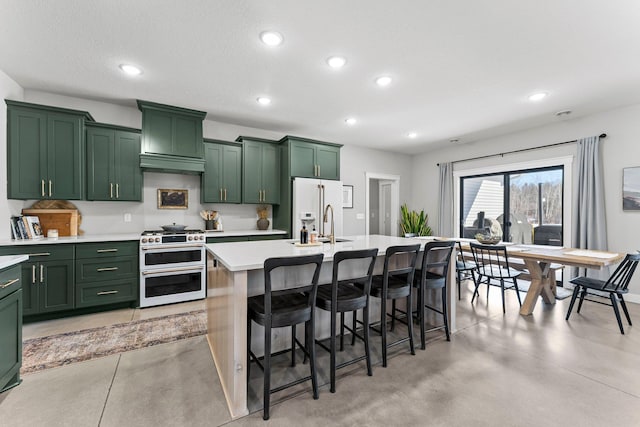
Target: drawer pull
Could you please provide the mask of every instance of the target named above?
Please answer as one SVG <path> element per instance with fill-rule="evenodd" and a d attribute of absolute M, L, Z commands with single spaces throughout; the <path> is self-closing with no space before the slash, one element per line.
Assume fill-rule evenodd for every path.
<path fill-rule="evenodd" d="M 109 291 L 102 291 L 97 293 L 98 296 L 107 295 L 116 294 L 119 292 L 116 290 L 113 290 Z"/>
<path fill-rule="evenodd" d="M 49 252 L 44 252 L 40 253 L 32 253 L 26 254 L 31 257 L 36 256 L 49 256 L 52 254 Z"/>
<path fill-rule="evenodd" d="M 32 265 L 32 283 L 35 284 L 36 282 L 36 264 Z"/>
<path fill-rule="evenodd" d="M 0 285 L 0 289 L 4 289 L 14 284 L 15 283 L 19 282 L 20 279 L 18 278 L 11 280 L 2 285 Z"/>
<path fill-rule="evenodd" d="M 117 252 L 118 250 L 117 248 L 113 248 L 111 249 L 99 249 L 95 251 L 98 253 L 104 253 L 113 252 Z"/>
<path fill-rule="evenodd" d="M 44 265 L 41 264 L 40 267 L 40 283 L 43 283 L 44 281 Z"/>
<path fill-rule="evenodd" d="M 107 267 L 103 268 L 97 268 L 96 270 L 99 272 L 111 271 L 115 271 L 118 270 L 118 267 Z"/>

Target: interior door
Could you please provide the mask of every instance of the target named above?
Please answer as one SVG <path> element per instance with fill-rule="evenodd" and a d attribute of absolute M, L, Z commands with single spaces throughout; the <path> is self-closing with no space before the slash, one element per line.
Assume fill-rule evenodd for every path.
<path fill-rule="evenodd" d="M 392 235 L 391 224 L 391 205 L 392 183 L 388 181 L 380 181 L 379 186 L 379 234 L 390 236 Z"/>

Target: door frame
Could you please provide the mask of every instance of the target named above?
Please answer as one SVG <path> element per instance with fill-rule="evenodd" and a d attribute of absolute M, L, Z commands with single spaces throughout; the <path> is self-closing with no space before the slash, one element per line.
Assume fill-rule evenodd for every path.
<path fill-rule="evenodd" d="M 370 193 L 371 181 L 374 180 L 390 181 L 391 185 L 391 232 L 393 236 L 398 236 L 398 226 L 400 205 L 399 198 L 400 175 L 394 175 L 370 172 L 365 172 L 365 234 L 369 236 L 370 224 Z"/>

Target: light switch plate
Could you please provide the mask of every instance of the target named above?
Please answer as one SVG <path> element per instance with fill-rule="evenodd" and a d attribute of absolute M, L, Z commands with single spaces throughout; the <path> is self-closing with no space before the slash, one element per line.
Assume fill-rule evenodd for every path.
<path fill-rule="evenodd" d="M 132 220 L 132 218 L 131 213 L 124 213 L 124 222 L 131 222 Z"/>
<path fill-rule="evenodd" d="M 363 213 L 357 213 L 356 215 L 356 219 L 359 220 L 364 220 L 365 218 L 365 214 Z"/>

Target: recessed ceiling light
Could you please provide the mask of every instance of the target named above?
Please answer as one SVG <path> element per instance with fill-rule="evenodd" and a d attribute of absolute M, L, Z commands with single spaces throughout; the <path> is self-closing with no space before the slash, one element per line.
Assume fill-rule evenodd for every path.
<path fill-rule="evenodd" d="M 282 44 L 284 39 L 282 35 L 278 32 L 274 31 L 265 31 L 260 34 L 260 38 L 263 43 L 269 46 L 278 46 Z"/>
<path fill-rule="evenodd" d="M 134 76 L 136 76 L 142 74 L 142 70 L 139 68 L 133 65 L 127 64 L 123 64 L 119 65 L 119 67 L 122 71 L 129 75 Z"/>
<path fill-rule="evenodd" d="M 255 100 L 261 105 L 262 105 L 266 106 L 271 104 L 271 99 L 267 97 L 259 97 Z"/>
<path fill-rule="evenodd" d="M 548 96 L 548 93 L 544 92 L 539 92 L 541 93 L 536 93 L 529 96 L 528 99 L 531 101 L 539 101 Z"/>
<path fill-rule="evenodd" d="M 392 78 L 388 76 L 381 76 L 377 78 L 376 78 L 375 82 L 378 86 L 383 87 L 387 86 L 392 82 Z"/>
<path fill-rule="evenodd" d="M 327 59 L 327 64 L 331 67 L 337 69 L 341 68 L 342 67 L 346 64 L 346 58 L 345 58 L 341 56 L 332 56 Z"/>
<path fill-rule="evenodd" d="M 345 123 L 350 126 L 352 126 L 356 124 L 357 120 L 355 118 L 351 117 L 346 119 L 345 118 Z"/>
<path fill-rule="evenodd" d="M 417 137 L 417 133 L 415 132 L 409 132 L 408 134 L 407 132 L 407 137 L 413 139 L 415 139 Z"/>

